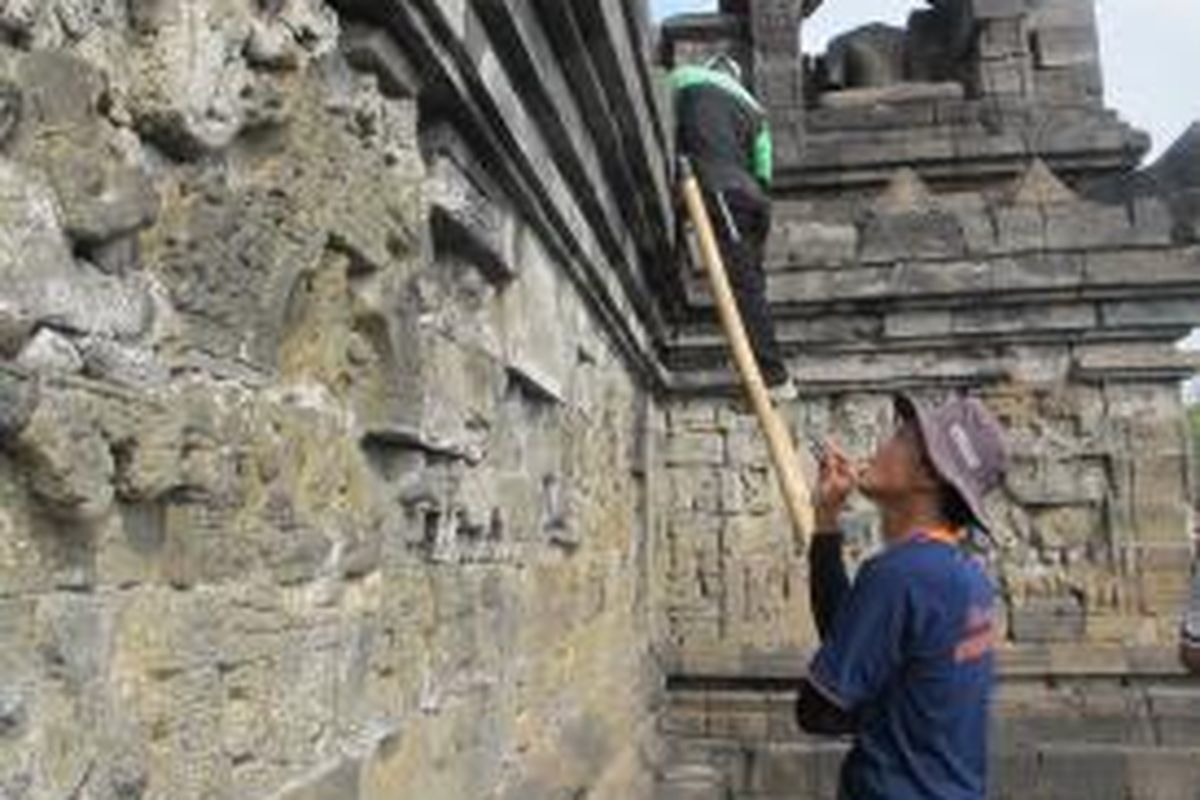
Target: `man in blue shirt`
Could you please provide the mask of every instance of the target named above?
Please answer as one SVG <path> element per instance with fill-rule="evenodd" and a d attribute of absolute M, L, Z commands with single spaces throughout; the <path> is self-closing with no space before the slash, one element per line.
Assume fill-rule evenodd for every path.
<path fill-rule="evenodd" d="M 801 687 L 796 718 L 806 731 L 825 734 L 853 734 L 853 747 L 841 770 L 841 800 L 983 800 L 986 795 L 987 731 L 993 675 L 993 587 L 980 563 L 961 547 L 969 528 L 987 529 L 982 499 L 1001 482 L 1007 460 L 1001 427 L 977 400 L 956 398 L 935 409 L 903 396 L 897 400 L 898 429 L 863 468 L 856 470 L 838 448 L 829 445 L 822 457 L 817 516 L 819 530 L 810 550 L 812 602 L 822 644 Z M 856 488 L 880 508 L 886 548 L 863 564 L 852 585 L 844 566 L 838 519 L 848 496 Z"/>

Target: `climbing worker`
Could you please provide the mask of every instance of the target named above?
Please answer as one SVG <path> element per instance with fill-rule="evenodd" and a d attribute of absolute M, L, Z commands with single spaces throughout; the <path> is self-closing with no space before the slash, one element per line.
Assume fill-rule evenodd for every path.
<path fill-rule="evenodd" d="M 766 384 L 777 402 L 795 399 L 797 391 L 781 353 L 766 296 L 766 281 L 763 265 L 771 220 L 771 202 L 769 196 L 773 170 L 772 141 L 765 109 L 743 84 L 741 67 L 735 59 L 722 55 L 709 60 L 704 66 L 683 66 L 672 71 L 671 82 L 675 94 L 677 147 L 680 155 L 689 157 L 695 166 L 743 320 Z"/>
<path fill-rule="evenodd" d="M 1189 605 L 1186 611 L 1182 628 L 1180 653 L 1184 666 L 1194 674 L 1200 675 L 1200 554 L 1198 554 L 1192 577 L 1192 585 Z"/>
<path fill-rule="evenodd" d="M 980 562 L 964 548 L 970 529 L 988 530 L 982 499 L 1000 483 L 1007 462 L 1001 426 L 979 401 L 957 397 L 933 409 L 909 397 L 896 399 L 897 429 L 865 466 L 857 470 L 833 443 L 822 448 L 816 509 L 818 531 L 810 547 L 810 588 L 815 620 L 822 643 L 801 686 L 796 708 L 799 725 L 810 733 L 854 736 L 852 749 L 842 767 L 839 797 L 843 800 L 982 800 L 986 796 L 987 728 L 993 676 L 993 587 Z M 862 564 L 852 584 L 846 574 L 839 517 L 849 494 L 856 488 L 881 511 L 885 549 Z"/>

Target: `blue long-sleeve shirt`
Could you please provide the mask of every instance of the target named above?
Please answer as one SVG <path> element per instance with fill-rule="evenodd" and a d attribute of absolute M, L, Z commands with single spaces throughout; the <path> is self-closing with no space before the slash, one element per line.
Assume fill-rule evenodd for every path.
<path fill-rule="evenodd" d="M 796 714 L 801 726 L 813 733 L 854 733 L 854 746 L 842 769 L 841 795 L 856 800 L 981 800 L 985 797 L 988 712 L 993 676 L 993 589 L 981 566 L 958 547 L 916 533 L 864 563 L 852 583 L 845 572 L 841 535 L 817 536 L 809 550 L 812 607 L 823 642 L 800 692 Z"/>

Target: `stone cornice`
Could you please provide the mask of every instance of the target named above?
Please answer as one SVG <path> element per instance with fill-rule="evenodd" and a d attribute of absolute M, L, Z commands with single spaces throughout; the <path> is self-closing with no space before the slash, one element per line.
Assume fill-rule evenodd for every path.
<path fill-rule="evenodd" d="M 453 127 L 521 220 L 535 230 L 577 286 L 626 361 L 649 385 L 662 386 L 666 378 L 658 353 L 665 331 L 663 308 L 680 293 L 668 268 L 673 225 L 666 181 L 665 136 L 657 109 L 650 105 L 649 74 L 643 41 L 632 41 L 638 30 L 630 9 L 612 4 L 526 4 L 478 1 L 457 6 L 423 0 L 378 3 L 342 0 L 340 10 L 384 27 L 406 50 L 420 75 L 422 115 Z"/>

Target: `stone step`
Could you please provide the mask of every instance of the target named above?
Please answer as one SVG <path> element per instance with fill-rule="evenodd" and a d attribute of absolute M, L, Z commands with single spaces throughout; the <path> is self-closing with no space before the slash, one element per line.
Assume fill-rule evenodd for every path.
<path fill-rule="evenodd" d="M 1200 748 L 1061 743 L 1047 743 L 1034 746 L 1021 746 L 993 755 L 991 797 L 995 800 L 1195 800 L 1200 782 Z M 678 752 L 692 763 L 703 762 L 720 775 L 729 794 L 662 795 L 675 800 L 727 797 L 733 800 L 835 800 L 841 763 L 848 746 L 844 742 L 762 743 L 709 740 L 677 745 Z"/>
<path fill-rule="evenodd" d="M 1175 349 L 1174 342 L 1188 332 L 1180 327 L 1159 343 L 1132 344 L 1123 339 L 1090 333 L 1074 341 L 1063 335 L 1011 337 L 990 336 L 966 341 L 958 339 L 920 340 L 889 346 L 885 343 L 858 343 L 838 349 L 783 339 L 783 351 L 802 392 L 818 394 L 867 388 L 876 392 L 921 387 L 953 387 L 1016 377 L 1053 380 L 1072 375 L 1094 379 L 1185 380 L 1200 370 L 1200 354 Z M 719 338 L 706 336 L 686 339 L 668 356 L 674 371 L 670 386 L 677 393 L 714 396 L 737 394 L 739 383 L 730 365 L 726 345 Z"/>
<path fill-rule="evenodd" d="M 728 795 L 724 777 L 720 770 L 709 764 L 697 763 L 684 763 L 670 768 L 663 777 L 656 795 L 656 800 L 726 800 Z"/>

